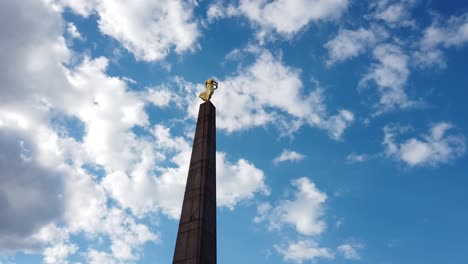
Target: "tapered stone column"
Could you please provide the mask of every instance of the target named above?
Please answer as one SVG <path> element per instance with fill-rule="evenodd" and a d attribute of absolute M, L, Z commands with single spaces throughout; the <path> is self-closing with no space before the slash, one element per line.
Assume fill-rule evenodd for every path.
<path fill-rule="evenodd" d="M 187 180 L 179 226 L 173 260 L 173 264 L 217 264 L 216 219 L 216 143 L 215 106 L 209 101 L 200 105 L 189 170 Z"/>

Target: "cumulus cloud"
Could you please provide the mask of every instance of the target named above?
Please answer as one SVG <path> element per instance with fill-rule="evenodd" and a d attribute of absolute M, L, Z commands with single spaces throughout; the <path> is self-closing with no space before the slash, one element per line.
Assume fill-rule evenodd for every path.
<path fill-rule="evenodd" d="M 326 130 L 333 139 L 340 139 L 345 130 L 354 120 L 353 113 L 345 109 L 340 109 L 336 115 L 329 115 L 325 106 L 323 91 L 316 82 L 312 85 L 314 89 L 306 92 L 300 77 L 300 70 L 283 64 L 280 58 L 275 57 L 272 53 L 257 47 L 248 47 L 246 52 L 255 56 L 256 60 L 251 65 L 241 68 L 235 75 L 227 77 L 223 80 L 219 80 L 219 87 L 212 99 L 213 103 L 218 107 L 217 118 L 217 127 L 230 132 L 246 130 L 250 128 L 272 124 L 276 125 L 284 135 L 290 135 L 306 124 Z M 197 108 L 199 103 L 196 94 L 205 88 L 201 85 L 197 85 L 180 80 L 178 86 L 185 87 L 184 92 L 189 94 L 186 98 L 188 106 L 188 114 L 195 118 Z"/>
<path fill-rule="evenodd" d="M 65 7 L 69 7 L 70 8 L 75 12 L 80 15 L 87 17 L 91 15 L 95 6 L 99 1 L 100 0 L 46 0 L 50 5 L 57 9 L 61 9 Z"/>
<path fill-rule="evenodd" d="M 359 85 L 361 88 L 369 86 L 369 82 L 373 82 L 377 87 L 379 98 L 379 102 L 375 104 L 376 110 L 376 114 L 379 114 L 393 110 L 398 108 L 403 109 L 416 106 L 421 103 L 409 99 L 405 91 L 405 87 L 410 74 L 409 63 L 409 58 L 402 50 L 399 46 L 392 44 L 381 44 L 376 47 L 373 52 L 373 56 L 377 62 L 372 65 L 369 70 L 360 81 Z"/>
<path fill-rule="evenodd" d="M 291 261 L 297 263 L 302 263 L 305 261 L 314 261 L 319 258 L 326 259 L 334 259 L 335 256 L 332 250 L 328 248 L 319 247 L 318 243 L 312 240 L 300 240 L 298 241 L 292 241 L 285 245 L 276 245 L 274 246 L 278 253 L 283 256 L 283 260 L 287 261 Z"/>
<path fill-rule="evenodd" d="M 292 185 L 297 189 L 292 200 L 281 200 L 276 206 L 272 207 L 268 205 L 262 205 L 262 208 L 258 210 L 259 215 L 255 218 L 254 222 L 267 221 L 270 230 L 278 230 L 285 225 L 290 225 L 294 227 L 299 234 L 306 235 L 317 235 L 322 233 L 325 229 L 326 225 L 322 218 L 324 214 L 324 204 L 327 198 L 326 194 L 317 189 L 314 183 L 307 178 L 303 177 L 292 181 Z"/>
<path fill-rule="evenodd" d="M 147 89 L 143 94 L 129 90 L 125 78 L 112 77 L 107 74 L 109 61 L 105 58 L 85 58 L 79 62 L 71 58 L 73 53 L 67 46 L 63 35 L 67 29 L 60 12 L 65 5 L 84 17 L 96 13 L 101 31 L 117 39 L 140 60 L 160 60 L 173 49 L 177 52 L 188 51 L 196 38 L 196 24 L 191 17 L 194 1 L 153 1 L 143 8 L 135 2 L 111 1 L 0 1 L 0 18 L 6 38 L 0 42 L 2 88 L 0 92 L 0 142 L 9 159 L 1 160 L 2 168 L 14 164 L 19 166 L 9 168 L 19 177 L 15 180 L 31 180 L 27 184 L 19 183 L 1 173 L 2 186 L 27 189 L 30 199 L 17 202 L 8 191 L 1 190 L 0 201 L 5 210 L 24 217 L 18 224 L 25 224 L 20 227 L 13 224 L 3 228 L 0 250 L 36 250 L 44 253 L 44 262 L 64 262 L 71 256 L 87 249 L 86 261 L 103 263 L 136 262 L 143 244 L 160 240 L 157 230 L 150 225 L 141 222 L 141 217 L 160 212 L 173 218 L 178 218 L 190 155 L 190 145 L 187 138 L 172 135 L 168 128 L 160 125 L 150 126 L 144 104 L 150 103 L 163 108 L 170 93 L 160 87 Z M 259 52 L 260 59 L 246 71 L 246 75 L 227 79 L 240 94 L 241 106 L 247 106 L 247 115 L 236 108 L 232 102 L 223 102 L 228 109 L 221 113 L 223 127 L 229 131 L 264 125 L 274 121 L 296 129 L 304 123 L 324 129 L 337 139 L 354 118 L 348 110 L 341 110 L 334 116 L 329 116 L 324 106 L 321 89 L 304 96 L 298 70 L 285 66 L 268 52 Z M 258 193 L 268 194 L 264 172 L 245 159 L 230 162 L 221 151 L 217 156 L 218 161 L 219 205 L 231 208 Z M 296 200 L 282 202 L 275 211 L 279 222 L 294 225 L 300 232 L 314 234 L 321 231 L 320 210 L 310 209 L 311 220 L 301 224 L 292 220 L 295 215 L 303 216 L 297 210 L 287 211 L 284 204 L 301 205 L 300 201 L 311 192 L 319 193 L 317 199 L 324 199 L 318 191 L 302 180 L 296 184 L 301 189 Z M 82 136 L 75 138 L 53 126 L 53 117 L 58 114 L 78 121 L 83 127 Z M 78 248 L 69 237 L 83 233 L 84 239 L 91 240 L 101 237 L 109 239 L 110 244 L 99 248 Z M 26 209 L 32 207 L 43 208 L 42 212 L 31 218 Z M 137 126 L 149 134 L 139 138 L 132 130 Z M 1 216 L 1 222 L 12 223 L 12 216 Z M 278 97 L 271 96 L 271 86 L 278 87 Z M 250 86 L 251 82 L 260 85 L 260 95 Z M 89 167 L 100 168 L 100 173 L 90 172 Z M 238 99 L 238 94 L 232 93 L 228 99 Z M 240 120 L 247 120 L 239 127 L 234 123 Z M 278 75 L 275 80 L 263 79 Z M 54 211 L 63 205 L 63 212 Z M 315 207 L 321 209 L 320 200 Z M 145 33 L 136 29 L 145 28 Z"/>
<path fill-rule="evenodd" d="M 329 57 L 326 63 L 330 66 L 338 62 L 344 61 L 348 59 L 356 57 L 364 52 L 368 49 L 376 44 L 378 40 L 378 35 L 371 30 L 367 30 L 363 28 L 360 28 L 356 30 L 351 30 L 341 29 L 336 36 L 325 44 L 325 48 L 327 48 L 329 55 Z"/>
<path fill-rule="evenodd" d="M 50 73 L 60 69 L 61 62 L 66 61 L 70 55 L 65 46 L 65 41 L 58 32 L 62 30 L 60 17 L 45 6 L 41 1 L 1 1 L 0 6 L 0 23 L 7 26 L 2 28 L 3 35 L 10 37 L 0 40 L 1 71 L 2 89 L 0 89 L 0 165 L 0 205 L 2 209 L 0 236 L 0 250 L 9 250 L 14 251 L 20 248 L 37 251 L 45 245 L 48 241 L 31 237 L 44 226 L 61 219 L 64 202 L 61 198 L 64 192 L 63 168 L 54 164 L 54 138 L 49 136 L 49 130 L 37 123 L 37 120 L 45 120 L 41 110 L 47 106 L 34 88 L 41 87 L 46 90 L 57 85 L 65 84 L 64 79 L 59 77 L 47 81 L 43 76 L 50 76 Z M 30 9 L 36 10 L 36 16 L 30 16 Z M 40 141 L 44 143 L 42 147 L 36 144 Z"/>
<path fill-rule="evenodd" d="M 151 225 L 142 223 L 140 217 L 159 212 L 178 219 L 190 155 L 190 145 L 186 138 L 172 136 L 167 128 L 159 126 L 149 127 L 145 104 L 151 104 L 161 107 L 166 106 L 159 98 L 168 99 L 168 92 L 160 87 L 141 92 L 129 91 L 125 78 L 113 77 L 106 74 L 108 63 L 106 58 L 88 58 L 72 63 L 72 54 L 63 37 L 66 29 L 58 1 L 26 1 L 0 1 L 0 23 L 7 25 L 2 31 L 9 36 L 0 42 L 1 67 L 0 78 L 3 83 L 0 92 L 0 163 L 2 170 L 0 174 L 0 203 L 2 207 L 1 226 L 0 250 L 43 252 L 45 263 L 66 262 L 69 257 L 82 251 L 69 238 L 76 234 L 83 234 L 89 241 L 103 236 L 111 242 L 100 250 L 89 247 L 87 257 L 90 262 L 107 261 L 113 263 L 138 261 L 140 248 L 146 243 L 159 240 L 159 234 Z M 268 189 L 264 183 L 264 173 L 247 160 L 229 162 L 222 153 L 219 166 L 224 171 L 219 173 L 219 185 L 226 195 L 219 204 L 232 208 L 238 203 L 253 196 L 257 192 L 268 194 Z M 56 116 L 63 116 L 82 125 L 82 135 L 75 137 L 70 134 L 66 125 L 56 125 Z M 96 7 L 95 3 L 88 5 L 81 1 L 65 1 L 72 9 L 85 16 Z M 148 132 L 148 137 L 137 137 L 132 130 L 137 126 Z M 96 173 L 86 168 L 99 168 L 100 172 Z M 30 10 L 36 11 L 33 17 Z"/>
<path fill-rule="evenodd" d="M 150 103 L 158 107 L 166 107 L 170 105 L 170 103 L 175 102 L 178 106 L 180 103 L 180 99 L 175 93 L 171 91 L 167 88 L 163 86 L 157 86 L 155 87 L 149 87 L 145 92 L 141 93 L 141 95 L 142 99 L 146 101 L 148 103 Z"/>
<path fill-rule="evenodd" d="M 284 149 L 279 156 L 274 159 L 273 161 L 274 163 L 278 163 L 282 162 L 289 161 L 295 162 L 303 160 L 305 157 L 306 156 L 302 154 L 292 150 Z"/>
<path fill-rule="evenodd" d="M 217 182 L 218 186 L 217 193 L 217 202 L 219 206 L 226 206 L 232 210 L 236 204 L 243 200 L 247 200 L 253 198 L 254 194 L 258 192 L 268 196 L 270 190 L 266 185 L 264 172 L 255 167 L 252 163 L 244 159 L 237 160 L 237 163 L 229 163 L 226 159 L 226 154 L 222 152 L 217 152 L 216 159 L 217 167 Z"/>
<path fill-rule="evenodd" d="M 320 191 L 310 179 L 303 177 L 292 181 L 292 184 L 295 188 L 292 199 L 285 199 L 278 201 L 275 206 L 268 202 L 260 203 L 257 208 L 257 214 L 253 219 L 253 223 L 260 223 L 265 222 L 269 230 L 274 230 L 279 231 L 284 225 L 294 227 L 300 238 L 296 240 L 285 239 L 282 243 L 273 245 L 277 252 L 282 256 L 284 261 L 290 261 L 300 263 L 307 261 L 314 261 L 318 259 L 335 259 L 335 254 L 332 249 L 325 247 L 321 247 L 317 241 L 309 238 L 304 239 L 304 236 L 313 236 L 317 237 L 324 232 L 326 225 L 323 219 L 324 213 L 324 204 L 327 198 L 326 194 Z"/>
<path fill-rule="evenodd" d="M 91 249 L 93 250 L 89 250 L 86 256 L 87 263 L 92 264 L 111 264 L 115 263 L 115 259 L 112 256 L 112 255 L 106 252 L 103 252 L 95 250 Z"/>
<path fill-rule="evenodd" d="M 5 127 L 2 124 L 3 117 L 0 113 L 0 209 L 2 213 L 0 216 L 0 249 L 6 249 L 13 250 L 18 247 L 25 247 L 33 250 L 37 246 L 33 244 L 42 244 L 38 240 L 34 243 L 28 243 L 27 238 L 38 232 L 41 227 L 60 219 L 63 213 L 64 203 L 62 197 L 64 192 L 63 175 L 64 172 L 57 169 L 45 167 L 38 160 L 38 152 L 29 135 L 21 131 Z"/>
<path fill-rule="evenodd" d="M 432 125 L 428 134 L 417 137 L 409 138 L 405 140 L 397 141 L 396 137 L 403 133 L 405 130 L 397 126 L 386 126 L 384 129 L 384 140 L 385 152 L 387 156 L 392 157 L 403 162 L 412 167 L 417 166 L 436 166 L 453 160 L 464 154 L 466 147 L 464 137 L 459 134 L 448 134 L 448 132 L 454 128 L 452 124 L 445 122 L 440 122 Z"/>
<path fill-rule="evenodd" d="M 212 20 L 218 18 L 225 16 L 245 16 L 257 30 L 257 36 L 261 41 L 266 37 L 271 37 L 272 32 L 287 38 L 292 37 L 311 22 L 324 21 L 330 21 L 339 18 L 348 6 L 348 0 L 282 0 L 270 2 L 262 0 L 242 0 L 236 5 L 231 5 L 224 7 L 217 2 L 208 8 L 208 18 Z"/>
<path fill-rule="evenodd" d="M 159 240 L 159 234 L 153 231 L 147 226 L 141 223 L 130 214 L 119 208 L 108 205 L 109 199 L 104 188 L 99 184 L 94 181 L 92 176 L 82 171 L 78 173 L 69 175 L 70 179 L 67 186 L 67 191 L 68 195 L 65 213 L 66 227 L 68 232 L 73 233 L 83 232 L 91 237 L 106 237 L 111 241 L 109 254 L 117 261 L 134 261 L 138 259 L 138 253 L 142 245 L 148 242 Z"/>
<path fill-rule="evenodd" d="M 191 145 L 186 138 L 171 135 L 170 129 L 161 125 L 156 125 L 152 131 L 155 138 L 155 148 L 146 150 L 142 156 L 142 161 L 136 169 L 128 175 L 122 172 L 111 173 L 104 178 L 102 184 L 121 205 L 132 210 L 135 214 L 140 215 L 160 209 L 171 218 L 175 219 L 179 218 L 190 160 L 191 150 Z M 217 202 L 219 206 L 223 206 L 233 209 L 240 201 L 251 199 L 257 193 L 269 194 L 269 190 L 265 183 L 265 174 L 246 159 L 241 159 L 234 163 L 229 162 L 226 158 L 226 153 L 217 152 Z M 176 166 L 159 164 L 166 159 Z"/>
<path fill-rule="evenodd" d="M 78 248 L 75 244 L 61 243 L 48 247 L 44 250 L 44 263 L 50 264 L 63 263 L 68 263 L 67 260 L 70 254 L 71 255 L 72 255 L 77 252 Z"/>
<path fill-rule="evenodd" d="M 122 0 L 116 1 L 88 0 L 84 1 L 80 0 L 56 0 L 56 5 L 60 7 L 69 7 L 76 13 L 84 16 L 88 16 L 93 13 L 99 15 L 98 24 L 101 32 L 114 38 L 120 42 L 129 51 L 133 53 L 138 60 L 151 61 L 158 61 L 164 59 L 172 50 L 179 54 L 197 49 L 197 40 L 200 34 L 197 22 L 194 21 L 193 12 L 197 2 L 192 1 L 174 0 L 152 1 L 147 0 L 143 1 L 126 1 Z"/>
<path fill-rule="evenodd" d="M 113 256 L 121 260 L 132 260 L 136 258 L 135 251 L 146 242 L 156 240 L 157 236 L 144 225 L 136 223 L 133 217 L 120 209 L 109 207 L 106 192 L 93 178 L 80 167 L 88 162 L 97 162 L 110 171 L 130 164 L 131 159 L 126 152 L 112 153 L 112 147 L 120 148 L 118 143 L 125 142 L 125 132 L 135 120 L 133 114 L 141 109 L 140 104 L 132 105 L 136 97 L 130 94 L 125 94 L 125 88 L 120 80 L 107 77 L 101 70 L 105 65 L 105 60 L 97 59 L 92 61 L 86 60 L 74 69 L 62 69 L 56 72 L 50 72 L 50 79 L 61 75 L 67 82 L 65 87 L 59 87 L 62 92 L 46 90 L 51 86 L 37 87 L 33 96 L 39 95 L 48 103 L 48 107 L 41 107 L 38 103 L 26 105 L 17 101 L 17 105 L 6 105 L 0 112 L 2 126 L 9 128 L 16 127 L 33 139 L 32 147 L 24 146 L 27 151 L 23 154 L 26 160 L 30 159 L 28 150 L 36 148 L 41 166 L 61 168 L 64 187 L 58 198 L 63 202 L 62 217 L 52 222 L 64 225 L 65 232 L 70 234 L 82 232 L 93 235 L 97 234 L 110 237 Z M 83 138 L 83 142 L 79 142 L 50 128 L 46 118 L 52 114 L 51 108 L 80 118 L 86 126 L 86 132 Z M 38 246 L 43 247 L 44 261 L 50 263 L 64 262 L 63 259 L 76 252 L 76 247 L 64 239 L 55 241 L 48 239 L 39 239 L 37 233 L 24 240 L 37 241 Z M 31 194 L 51 191 L 49 186 L 37 185 L 33 190 L 27 190 Z M 36 182 L 48 179 L 38 169 L 31 173 Z M 114 145 L 105 139 L 93 145 L 92 141 L 99 138 L 108 136 L 116 140 Z M 24 101 L 29 101 L 31 93 L 22 94 Z M 51 203 L 45 205 L 49 210 L 54 209 L 57 204 Z M 106 122 L 114 121 L 111 130 L 107 129 Z M 27 166 L 14 168 L 17 174 Z M 95 81 L 100 82 L 99 86 L 87 86 Z M 112 102 L 121 104 L 112 111 Z M 37 202 L 47 202 L 47 200 L 37 196 Z M 21 244 L 13 250 L 26 249 Z M 124 163 L 120 164 L 113 163 L 114 159 Z M 121 100 L 126 97 L 131 101 Z M 49 211 L 43 208 L 44 213 Z"/>

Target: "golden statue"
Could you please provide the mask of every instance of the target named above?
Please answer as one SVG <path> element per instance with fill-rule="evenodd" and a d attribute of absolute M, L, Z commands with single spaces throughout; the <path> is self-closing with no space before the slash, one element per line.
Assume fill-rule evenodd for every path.
<path fill-rule="evenodd" d="M 210 100 L 212 95 L 217 88 L 218 88 L 218 84 L 215 80 L 210 78 L 211 79 L 206 80 L 205 85 L 206 90 L 203 92 L 199 94 L 199 96 L 202 100 L 207 101 L 209 101 Z"/>

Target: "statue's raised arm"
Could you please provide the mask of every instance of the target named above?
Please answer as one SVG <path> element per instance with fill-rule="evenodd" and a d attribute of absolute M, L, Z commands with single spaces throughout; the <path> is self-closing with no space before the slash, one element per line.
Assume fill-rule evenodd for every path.
<path fill-rule="evenodd" d="M 209 101 L 214 92 L 218 87 L 218 83 L 213 79 L 209 78 L 211 79 L 206 80 L 205 85 L 205 91 L 199 94 L 199 97 L 204 101 Z"/>

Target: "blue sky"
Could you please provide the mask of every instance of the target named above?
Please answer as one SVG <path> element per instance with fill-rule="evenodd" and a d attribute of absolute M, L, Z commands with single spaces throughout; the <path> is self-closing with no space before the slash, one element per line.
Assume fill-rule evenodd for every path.
<path fill-rule="evenodd" d="M 218 263 L 338 263 L 411 264 L 468 263 L 468 187 L 466 154 L 468 79 L 468 1 L 383 0 L 375 1 L 336 0 L 248 0 L 230 1 L 162 0 L 109 1 L 95 0 L 27 0 L 23 1 L 0 1 L 0 83 L 0 263 L 171 263 L 198 107 L 205 79 L 215 78 L 220 84 L 212 99 L 217 109 Z"/>

